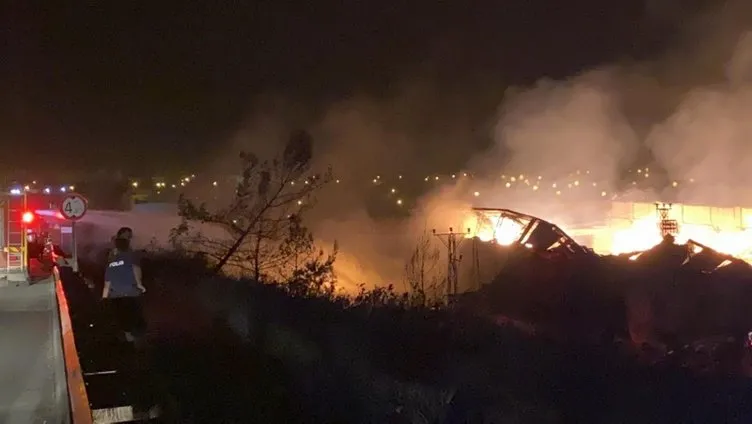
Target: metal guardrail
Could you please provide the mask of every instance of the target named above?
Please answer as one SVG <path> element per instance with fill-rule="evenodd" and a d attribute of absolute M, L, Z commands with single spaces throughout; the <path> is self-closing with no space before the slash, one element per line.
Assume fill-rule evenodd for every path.
<path fill-rule="evenodd" d="M 64 292 L 58 266 L 54 268 L 56 289 L 60 311 L 61 335 L 64 342 L 63 348 L 72 420 L 71 424 L 106 424 L 130 422 L 146 422 L 162 417 L 162 407 L 158 404 L 148 408 L 138 407 L 127 400 L 121 403 L 124 399 L 117 399 L 118 395 L 103 403 L 102 393 L 97 391 L 107 386 L 115 387 L 125 382 L 119 377 L 124 370 L 108 368 L 103 369 L 96 367 L 87 370 L 87 363 L 81 363 L 79 353 L 85 356 L 87 350 L 86 343 L 77 347 L 75 343 L 73 324 L 68 309 L 68 300 Z M 54 261 L 59 264 L 62 259 L 53 254 Z M 137 389 L 141 394 L 146 388 L 142 387 Z M 92 363 L 88 362 L 88 367 L 91 368 Z M 114 394 L 110 392 L 105 398 Z M 110 347 L 105 340 L 105 346 Z M 117 391 L 123 394 L 127 392 Z M 110 391 L 106 388 L 105 393 Z"/>
<path fill-rule="evenodd" d="M 63 288 L 58 268 L 54 267 L 55 290 L 60 321 L 62 342 L 65 366 L 68 394 L 72 424 L 93 424 L 92 412 L 89 403 L 78 353 L 75 342 L 68 304 Z"/>

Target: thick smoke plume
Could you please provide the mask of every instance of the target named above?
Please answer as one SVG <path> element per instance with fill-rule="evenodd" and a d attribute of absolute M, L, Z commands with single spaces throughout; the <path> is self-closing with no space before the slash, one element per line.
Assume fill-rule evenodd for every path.
<path fill-rule="evenodd" d="M 744 33 L 740 37 L 732 54 L 726 64 L 724 78 L 716 83 L 697 87 L 689 91 L 671 116 L 652 130 L 646 141 L 658 161 L 672 178 L 687 180 L 692 179 L 699 182 L 696 186 L 685 189 L 682 196 L 687 202 L 699 202 L 730 206 L 749 205 L 752 200 L 752 192 L 749 188 L 752 180 L 749 170 L 752 165 L 752 145 L 749 140 L 752 135 L 752 122 L 749 118 L 752 111 L 752 33 Z"/>
<path fill-rule="evenodd" d="M 618 90 L 614 87 L 614 77 L 606 71 L 594 71 L 565 82 L 541 81 L 534 88 L 517 93 L 509 93 L 505 96 L 495 134 L 495 139 L 506 148 L 502 151 L 508 156 L 505 168 L 555 178 L 567 176 L 574 170 L 589 170 L 597 178 L 612 181 L 618 178 L 618 171 L 632 161 L 636 142 L 635 136 L 620 107 Z"/>
<path fill-rule="evenodd" d="M 638 63 L 606 64 L 563 80 L 544 79 L 527 87 L 505 87 L 501 81 L 486 81 L 461 88 L 448 88 L 430 78 L 411 78 L 381 97 L 363 94 L 311 108 L 300 107 L 298 102 L 270 96 L 258 102 L 235 139 L 221 150 L 210 172 L 236 170 L 236 153 L 244 148 L 266 156 L 276 151 L 292 128 L 307 128 L 316 140 L 314 155 L 319 167 L 332 164 L 337 181 L 323 191 L 308 220 L 323 247 L 337 239 L 341 252 L 337 267 L 344 284 L 394 284 L 400 289 L 404 264 L 419 235 L 433 228 L 444 232 L 451 226 L 462 232 L 463 217 L 471 206 L 505 207 L 526 211 L 562 224 L 603 220 L 603 208 L 589 206 L 590 195 L 574 193 L 560 198 L 504 191 L 499 184 L 501 175 L 524 175 L 543 185 L 582 171 L 607 192 L 658 200 L 664 193 L 623 191 L 624 173 L 631 168 L 650 165 L 657 175 L 663 171 L 667 181 L 682 182 L 677 201 L 733 204 L 752 203 L 752 193 L 746 189 L 752 182 L 752 64 L 751 7 L 741 1 L 690 20 L 682 13 L 666 13 L 672 7 L 666 2 L 655 2 L 661 18 L 682 21 L 687 36 L 659 58 Z M 474 180 L 447 180 L 449 175 L 466 172 L 475 176 Z M 405 200 L 399 213 L 396 200 Z"/>

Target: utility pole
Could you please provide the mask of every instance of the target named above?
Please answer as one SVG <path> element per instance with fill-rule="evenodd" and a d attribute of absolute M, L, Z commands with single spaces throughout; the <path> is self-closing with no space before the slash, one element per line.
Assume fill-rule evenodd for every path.
<path fill-rule="evenodd" d="M 462 257 L 458 252 L 458 249 L 464 239 L 465 234 L 454 232 L 451 226 L 448 233 L 437 233 L 435 229 L 432 231 L 434 236 L 438 237 L 447 248 L 448 255 L 447 260 L 447 276 L 446 280 L 447 294 L 448 301 L 453 296 L 457 294 L 458 290 L 458 267 Z M 466 232 L 470 233 L 469 228 Z"/>
<path fill-rule="evenodd" d="M 478 246 L 479 241 L 478 237 L 473 237 L 472 242 L 472 247 L 473 263 L 475 282 L 475 288 L 480 290 L 481 286 L 481 282 L 480 263 L 479 257 Z"/>

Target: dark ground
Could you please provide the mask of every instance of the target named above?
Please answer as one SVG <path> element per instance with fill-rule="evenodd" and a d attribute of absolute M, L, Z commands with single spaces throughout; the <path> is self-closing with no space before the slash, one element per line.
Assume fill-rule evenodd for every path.
<path fill-rule="evenodd" d="M 202 284 L 200 275 L 190 270 L 179 271 L 180 264 L 153 263 L 144 267 L 151 276 L 145 301 L 156 378 L 177 404 L 177 423 L 408 423 L 437 422 L 460 423 L 752 423 L 752 386 L 747 379 L 736 377 L 698 377 L 675 366 L 645 367 L 619 354 L 613 347 L 574 346 L 526 336 L 471 320 L 465 321 L 438 313 L 417 313 L 377 308 L 366 315 L 317 300 L 292 299 L 276 291 L 247 282 L 248 314 L 263 323 L 282 326 L 311 341 L 320 355 L 307 366 L 297 364 L 290 353 L 302 349 L 288 343 L 276 354 L 262 353 L 253 342 L 242 341 L 226 324 L 226 317 L 208 312 L 196 298 L 194 288 Z M 430 387 L 455 389 L 449 405 L 439 408 L 428 406 Z M 78 297 L 92 300 L 90 292 L 80 285 Z M 427 417 L 432 410 L 445 421 Z M 404 390 L 408 384 L 418 389 Z"/>

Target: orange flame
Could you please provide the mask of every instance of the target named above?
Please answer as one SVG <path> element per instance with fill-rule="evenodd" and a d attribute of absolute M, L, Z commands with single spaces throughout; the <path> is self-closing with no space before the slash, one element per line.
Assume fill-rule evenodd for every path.
<path fill-rule="evenodd" d="M 709 226 L 685 224 L 680 226 L 679 232 L 676 237 L 676 243 L 681 244 L 685 243 L 690 239 L 696 240 L 722 253 L 739 257 L 743 259 L 748 258 L 752 259 L 752 229 L 739 229 L 735 231 L 727 231 L 716 230 Z M 609 253 L 618 254 L 650 249 L 662 240 L 658 230 L 658 218 L 654 216 L 647 216 L 634 220 L 628 228 L 613 230 L 611 248 Z"/>
<path fill-rule="evenodd" d="M 519 223 L 511 219 L 503 217 L 498 212 L 488 211 L 483 211 L 467 215 L 463 223 L 463 228 L 470 229 L 466 236 L 468 238 L 478 237 L 482 241 L 487 242 L 494 241 L 500 245 L 508 246 L 518 240 L 523 229 Z"/>
<path fill-rule="evenodd" d="M 658 226 L 658 219 L 653 213 L 634 220 L 627 226 L 609 228 L 600 230 L 602 239 L 591 246 L 598 254 L 622 254 L 647 250 L 657 245 L 662 239 Z M 680 230 L 675 243 L 682 244 L 691 239 L 698 241 L 720 252 L 738 257 L 752 263 L 752 219 L 749 228 L 740 229 L 736 231 L 724 231 L 716 230 L 709 226 L 685 224 L 680 225 Z M 523 229 L 521 224 L 511 219 L 503 217 L 497 212 L 491 211 L 479 211 L 472 213 L 468 213 L 463 222 L 463 228 L 468 229 L 467 238 L 478 237 L 481 241 L 488 242 L 493 241 L 501 245 L 511 245 L 519 238 Z M 586 233 L 592 229 L 576 229 L 580 233 Z"/>

